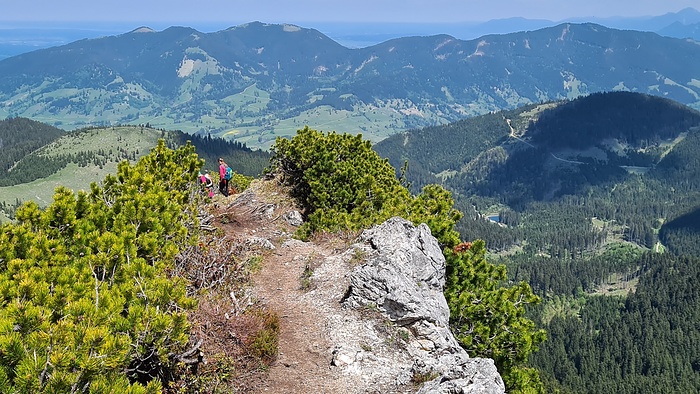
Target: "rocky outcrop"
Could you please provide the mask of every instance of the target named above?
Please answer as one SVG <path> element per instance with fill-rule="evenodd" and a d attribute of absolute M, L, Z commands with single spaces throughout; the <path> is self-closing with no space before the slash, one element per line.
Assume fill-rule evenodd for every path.
<path fill-rule="evenodd" d="M 397 217 L 365 231 L 349 247 L 345 238 L 326 234 L 308 242 L 292 239 L 291 234 L 300 221 L 295 206 L 280 198 L 284 193 L 274 194 L 258 192 L 271 186 L 252 183 L 251 188 L 224 209 L 225 217 L 236 229 L 236 237 L 256 254 L 266 256 L 261 271 L 257 273 L 252 297 L 278 313 L 280 320 L 279 353 L 257 393 L 278 392 L 301 394 L 313 392 L 328 394 L 376 394 L 455 393 L 504 393 L 504 386 L 492 360 L 471 358 L 463 351 L 449 330 L 449 309 L 442 293 L 445 282 L 445 261 L 438 243 L 425 225 L 416 226 Z M 271 241 L 272 248 L 260 239 Z"/>
<path fill-rule="evenodd" d="M 357 244 L 353 245 L 355 255 L 364 256 L 364 262 L 353 269 L 349 275 L 349 287 L 342 301 L 346 307 L 376 309 L 392 322 L 410 332 L 405 349 L 411 362 L 410 373 L 414 382 L 424 382 L 418 393 L 505 393 L 504 384 L 491 359 L 472 358 L 461 348 L 449 329 L 449 309 L 443 294 L 445 279 L 445 260 L 437 241 L 424 223 L 417 227 L 402 218 L 392 218 L 384 223 L 363 232 Z M 342 346 L 335 350 L 339 356 L 334 359 L 340 365 L 352 364 Z"/>

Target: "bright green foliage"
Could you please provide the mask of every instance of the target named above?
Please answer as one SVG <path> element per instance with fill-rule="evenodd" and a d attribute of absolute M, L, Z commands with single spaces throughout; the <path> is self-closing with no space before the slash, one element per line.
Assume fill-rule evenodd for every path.
<path fill-rule="evenodd" d="M 450 310 L 450 321 L 453 331 L 461 345 L 473 356 L 493 358 L 504 379 L 508 392 L 531 393 L 539 393 L 544 391 L 537 371 L 524 367 L 528 357 L 546 337 L 545 332 L 535 328 L 533 321 L 525 317 L 525 306 L 538 303 L 541 299 L 532 293 L 529 284 L 522 282 L 510 287 L 503 286 L 506 276 L 505 266 L 491 264 L 485 260 L 486 247 L 483 241 L 479 240 L 474 242 L 467 248 L 457 251 L 446 250 L 447 272 L 445 294 Z"/>
<path fill-rule="evenodd" d="M 283 174 L 285 182 L 292 186 L 292 194 L 304 208 L 307 219 L 300 231 L 302 238 L 319 231 L 358 230 L 382 222 L 393 216 L 401 216 L 416 223 L 427 222 L 440 242 L 449 247 L 458 241 L 458 234 L 453 227 L 462 214 L 452 208 L 453 203 L 449 192 L 436 185 L 429 185 L 420 196 L 413 197 L 396 177 L 396 171 L 388 162 L 371 149 L 371 142 L 363 140 L 361 135 L 338 134 L 331 132 L 325 134 L 305 127 L 291 140 L 278 138 L 273 148 L 273 166 Z"/>
<path fill-rule="evenodd" d="M 190 144 L 174 151 L 167 148 L 162 141 L 134 166 L 122 161 L 115 176 L 107 176 L 102 187 L 93 184 L 89 193 L 81 192 L 76 195 L 62 187 L 56 189 L 53 202 L 42 212 L 34 202 L 27 203 L 16 211 L 17 223 L 0 227 L 0 392 L 37 393 L 75 392 L 116 393 L 156 393 L 160 391 L 161 382 L 170 379 L 176 363 L 174 355 L 182 352 L 188 343 L 188 325 L 185 312 L 195 305 L 186 295 L 182 279 L 166 277 L 166 272 L 178 250 L 192 235 L 188 229 L 194 222 L 190 203 L 197 190 L 196 176 L 202 164 Z"/>
<path fill-rule="evenodd" d="M 431 230 L 432 235 L 436 237 L 444 247 L 452 247 L 460 242 L 459 234 L 455 229 L 455 224 L 461 219 L 462 215 L 459 211 L 453 208 L 454 202 L 450 192 L 438 185 L 428 185 L 423 188 L 422 193 L 411 200 L 410 215 L 409 219 L 414 223 L 426 223 Z"/>

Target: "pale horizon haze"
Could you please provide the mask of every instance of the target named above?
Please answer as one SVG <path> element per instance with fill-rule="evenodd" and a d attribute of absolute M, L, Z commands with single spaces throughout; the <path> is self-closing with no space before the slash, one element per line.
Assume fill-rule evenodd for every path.
<path fill-rule="evenodd" d="M 9 22 L 120 22 L 185 23 L 192 25 L 207 23 L 223 23 L 236 24 L 257 21 L 268 23 L 352 22 L 431 23 L 483 22 L 490 20 L 516 17 L 557 21 L 572 18 L 593 17 L 597 18 L 657 16 L 691 7 L 696 9 L 700 8 L 700 2 L 696 0 L 526 0 L 363 0 L 348 1 L 328 0 L 260 0 L 256 2 L 247 1 L 195 0 L 184 1 L 180 0 L 124 0 L 117 2 L 107 2 L 80 0 L 0 0 L 0 28 Z"/>

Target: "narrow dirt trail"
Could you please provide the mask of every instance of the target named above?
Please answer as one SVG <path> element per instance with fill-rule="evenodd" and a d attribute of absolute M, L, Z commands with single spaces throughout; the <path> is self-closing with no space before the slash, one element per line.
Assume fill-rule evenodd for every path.
<path fill-rule="evenodd" d="M 256 297 L 272 310 L 278 314 L 280 322 L 279 351 L 277 359 L 269 369 L 268 379 L 258 393 L 276 392 L 281 393 L 324 393 L 341 392 L 334 388 L 330 368 L 330 359 L 326 356 L 330 345 L 325 334 L 325 327 L 321 312 L 307 298 L 303 297 L 302 278 L 305 274 L 305 268 L 313 259 L 325 257 L 325 253 L 316 246 L 295 240 L 288 240 L 276 248 L 263 263 L 262 269 L 253 278 Z"/>
<path fill-rule="evenodd" d="M 222 227 L 227 234 L 250 241 L 268 243 L 259 270 L 252 275 L 252 294 L 255 301 L 279 316 L 280 333 L 278 339 L 278 354 L 276 360 L 267 369 L 266 377 L 249 392 L 258 394 L 265 393 L 305 394 L 310 393 L 353 393 L 352 382 L 331 366 L 332 353 L 330 337 L 333 323 L 329 321 L 329 312 L 341 310 L 339 299 L 342 295 L 342 280 L 335 275 L 343 276 L 336 267 L 329 269 L 334 272 L 330 279 L 319 280 L 321 287 L 311 283 L 309 277 L 311 272 L 326 262 L 326 258 L 344 249 L 335 249 L 331 243 L 315 242 L 303 242 L 290 237 L 297 228 L 288 224 L 283 216 L 292 209 L 287 201 L 271 201 L 264 198 L 276 194 L 252 191 L 247 195 L 240 195 L 224 209 L 232 220 Z M 330 297 L 318 297 L 321 292 Z"/>
<path fill-rule="evenodd" d="M 265 317 L 276 316 L 278 320 L 277 355 L 270 364 L 250 355 L 248 339 L 260 332 L 260 328 L 250 328 L 244 319 L 221 325 L 225 330 L 230 327 L 239 331 L 222 330 L 218 338 L 230 342 L 238 338 L 241 345 L 230 353 L 241 356 L 235 379 L 240 382 L 231 392 L 260 394 L 269 393 L 298 394 L 414 394 L 422 384 L 423 368 L 447 368 L 449 375 L 458 374 L 448 382 L 461 382 L 468 376 L 468 385 L 484 389 L 501 381 L 493 364 L 469 363 L 466 356 L 445 357 L 450 363 L 444 365 L 442 349 L 435 347 L 447 341 L 440 332 L 430 330 L 429 322 L 417 328 L 400 326 L 371 303 L 354 304 L 341 302 L 348 296 L 353 276 L 359 267 L 390 258 L 378 252 L 363 232 L 317 233 L 309 243 L 291 237 L 301 223 L 301 216 L 281 184 L 274 181 L 252 183 L 250 188 L 239 195 L 213 201 L 216 230 L 225 238 L 230 239 L 237 254 L 235 260 L 247 264 L 242 288 L 238 289 L 251 309 Z M 390 285 L 366 279 L 373 286 L 386 287 Z M 230 295 L 237 307 L 236 296 Z"/>

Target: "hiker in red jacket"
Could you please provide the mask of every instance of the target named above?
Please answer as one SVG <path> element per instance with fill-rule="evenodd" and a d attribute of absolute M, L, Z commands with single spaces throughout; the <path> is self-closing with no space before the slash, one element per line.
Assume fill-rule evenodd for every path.
<path fill-rule="evenodd" d="M 213 188 L 213 181 L 211 177 L 210 176 L 208 171 L 207 171 L 203 174 L 199 173 L 198 177 L 205 190 L 210 198 L 213 197 L 214 193 Z"/>
<path fill-rule="evenodd" d="M 229 196 L 229 183 L 227 178 L 226 180 L 226 174 L 228 166 L 224 161 L 222 157 L 218 159 L 219 165 L 219 174 L 220 176 L 219 189 L 222 194 L 227 197 Z"/>

